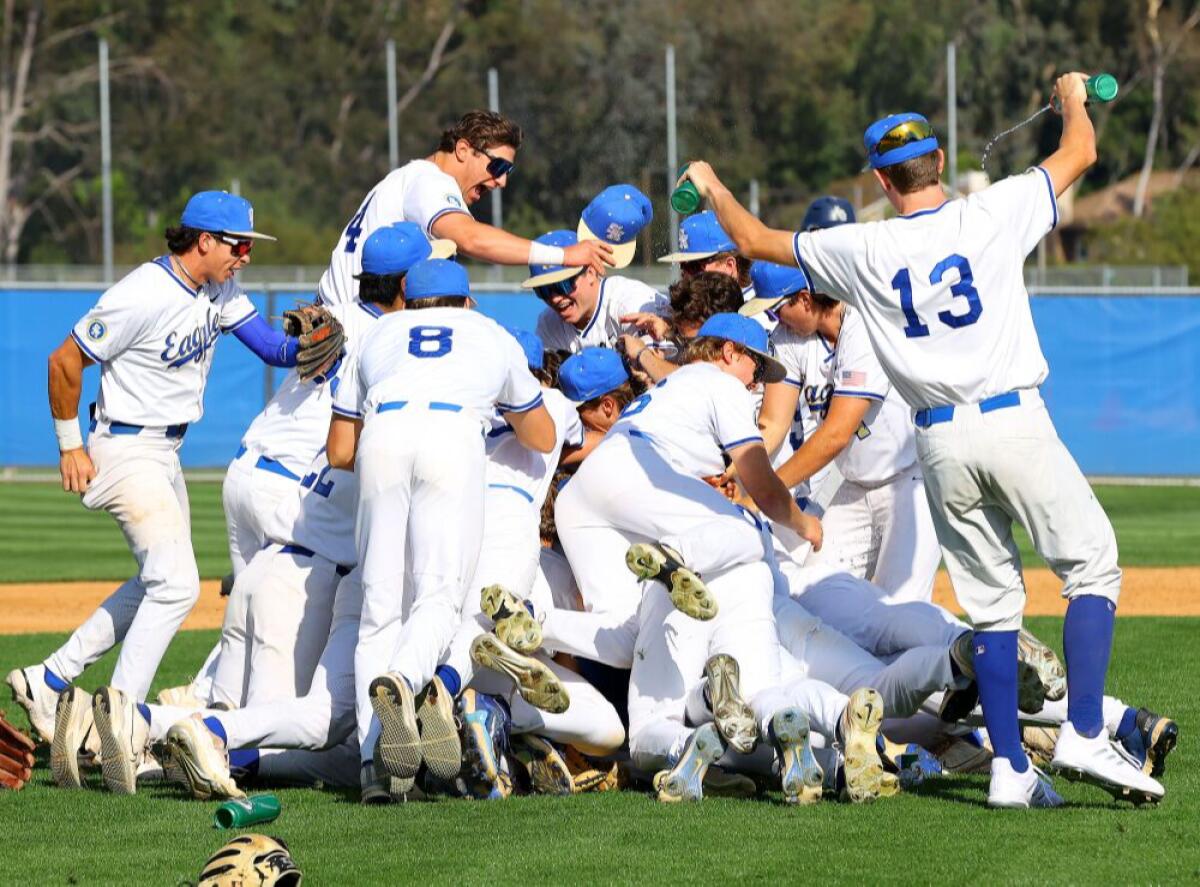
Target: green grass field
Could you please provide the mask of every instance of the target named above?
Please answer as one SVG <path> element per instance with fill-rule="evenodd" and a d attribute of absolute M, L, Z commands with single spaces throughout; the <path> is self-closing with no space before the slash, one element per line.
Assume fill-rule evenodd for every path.
<path fill-rule="evenodd" d="M 775 796 L 753 801 L 711 799 L 690 808 L 659 805 L 648 795 L 633 792 L 566 799 L 520 798 L 498 803 L 439 801 L 369 809 L 357 805 L 357 792 L 278 789 L 284 810 L 279 820 L 260 830 L 285 838 L 311 884 L 438 883 L 619 883 L 795 881 L 872 882 L 1108 883 L 1194 881 L 1200 877 L 1196 840 L 1200 827 L 1200 761 L 1193 738 L 1200 729 L 1200 618 L 1126 618 L 1119 620 L 1108 690 L 1128 702 L 1169 714 L 1179 722 L 1182 740 L 1165 773 L 1167 799 L 1157 808 L 1135 809 L 1092 787 L 1054 781 L 1071 806 L 1055 811 L 1006 812 L 985 809 L 985 777 L 948 777 L 931 781 L 916 792 L 861 808 L 826 801 L 812 808 L 786 809 Z M 0 793 L 0 817 L 12 836 L 0 863 L 0 884 L 176 884 L 196 877 L 205 858 L 231 836 L 210 825 L 215 804 L 191 802 L 176 787 L 147 786 L 135 797 L 117 797 L 98 790 L 67 792 L 53 786 L 42 750 L 35 782 L 20 794 Z M 50 485 L 0 485 L 0 581 L 124 577 L 133 563 L 109 517 L 89 514 Z M 1200 563 L 1200 489 L 1107 487 L 1097 490 L 1116 527 L 1125 565 Z M 217 484 L 193 484 L 194 537 L 204 576 L 220 576 L 225 560 Z M 217 634 L 187 631 L 175 639 L 159 672 L 154 690 L 189 678 Z M 40 660 L 62 641 L 63 635 L 0 636 L 0 672 Z M 107 681 L 115 656 L 110 653 L 79 681 L 88 690 Z M 1061 619 L 1029 619 L 1035 632 L 1058 647 Z M 23 718 L 6 698 L 0 705 L 22 725 Z"/>

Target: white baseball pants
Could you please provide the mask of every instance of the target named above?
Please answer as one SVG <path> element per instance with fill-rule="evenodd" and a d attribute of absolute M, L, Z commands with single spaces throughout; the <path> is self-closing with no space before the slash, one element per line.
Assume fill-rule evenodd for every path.
<path fill-rule="evenodd" d="M 255 466 L 260 454 L 256 449 L 248 449 L 232 460 L 228 467 L 222 486 L 222 501 L 226 522 L 233 573 L 235 577 L 243 570 L 258 550 L 267 544 L 266 525 L 285 497 L 298 495 L 298 480 Z"/>

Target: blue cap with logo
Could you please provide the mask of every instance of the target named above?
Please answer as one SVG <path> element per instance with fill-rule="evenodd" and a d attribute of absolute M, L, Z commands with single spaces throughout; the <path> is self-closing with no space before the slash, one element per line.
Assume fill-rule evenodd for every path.
<path fill-rule="evenodd" d="M 629 184 L 617 184 L 605 189 L 591 201 L 583 211 L 577 230 L 578 240 L 597 240 L 605 242 L 612 248 L 613 256 L 612 266 L 619 269 L 627 267 L 634 258 L 637 236 L 653 217 L 653 209 L 650 201 L 640 190 Z"/>
<path fill-rule="evenodd" d="M 656 261 L 666 263 L 674 263 L 692 261 L 707 258 L 722 252 L 737 252 L 737 246 L 720 225 L 714 212 L 706 211 L 686 217 L 680 224 L 677 251 L 661 257 Z"/>
<path fill-rule="evenodd" d="M 540 370 L 544 365 L 544 344 L 540 337 L 536 334 L 526 330 L 504 324 L 500 325 L 517 340 L 526 356 L 527 364 L 530 368 Z"/>
<path fill-rule="evenodd" d="M 771 347 L 766 330 L 757 322 L 740 314 L 730 313 L 718 313 L 709 318 L 700 328 L 696 337 L 713 337 L 735 342 L 765 361 L 766 367 L 763 381 L 769 383 L 780 382 L 786 377 L 786 371 L 783 365 L 770 353 Z"/>
<path fill-rule="evenodd" d="M 801 230 L 807 232 L 829 228 L 844 224 L 854 223 L 856 219 L 852 204 L 843 198 L 831 195 L 827 195 L 814 199 L 807 209 L 801 225 Z"/>
<path fill-rule="evenodd" d="M 572 356 L 562 363 L 559 372 L 560 385 L 562 390 L 571 401 L 582 403 L 614 390 L 629 380 L 628 373 L 619 354 L 610 348 L 589 347 Z"/>
<path fill-rule="evenodd" d="M 580 273 L 585 269 L 578 267 L 570 267 L 559 265 L 529 265 L 530 277 L 521 283 L 522 288 L 534 288 L 568 279 Z M 575 245 L 579 241 L 576 233 L 568 230 L 561 229 L 551 231 L 536 238 L 535 243 L 562 248 Z"/>
<path fill-rule="evenodd" d="M 749 317 L 774 308 L 797 292 L 807 289 L 808 284 L 803 274 L 798 268 L 786 266 L 764 261 L 755 261 L 751 267 L 750 273 L 755 293 L 754 297 L 747 300 L 739 311 L 741 315 Z"/>
<path fill-rule="evenodd" d="M 412 264 L 407 273 L 405 289 L 405 301 L 411 301 L 439 297 L 457 297 L 470 298 L 469 280 L 465 268 L 456 262 L 445 259 L 423 259 Z"/>
<path fill-rule="evenodd" d="M 273 241 L 277 238 L 253 230 L 253 208 L 248 200 L 224 191 L 202 191 L 193 195 L 186 205 L 180 220 L 182 226 L 209 232 L 221 232 L 237 237 L 269 240 Z"/>
<path fill-rule="evenodd" d="M 376 230 L 365 241 L 362 251 L 362 274 L 393 275 L 405 273 L 417 261 L 428 258 L 444 258 L 454 253 L 455 246 L 452 240 L 436 240 L 431 243 L 425 236 L 420 226 L 411 222 L 399 222 Z"/>
<path fill-rule="evenodd" d="M 923 115 L 909 112 L 887 116 L 872 123 L 864 132 L 863 140 L 868 156 L 868 166 L 877 169 L 883 168 L 938 150 L 938 142 L 928 121 Z M 904 124 L 911 124 L 895 147 L 886 148 L 881 153 L 878 149 L 883 137 Z"/>

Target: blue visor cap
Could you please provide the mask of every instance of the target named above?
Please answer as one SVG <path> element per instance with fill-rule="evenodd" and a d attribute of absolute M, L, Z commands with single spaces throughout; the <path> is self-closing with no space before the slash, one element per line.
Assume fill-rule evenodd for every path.
<path fill-rule="evenodd" d="M 728 313 L 718 313 L 709 318 L 698 331 L 697 337 L 710 337 L 728 340 L 737 343 L 764 361 L 766 366 L 762 381 L 769 383 L 780 382 L 786 377 L 786 369 L 771 353 L 771 347 L 766 330 L 756 321 L 740 314 Z"/>
<path fill-rule="evenodd" d="M 594 239 L 607 243 L 613 250 L 613 268 L 625 268 L 632 262 L 636 248 L 636 237 L 653 218 L 652 202 L 640 191 L 631 185 L 619 184 L 607 188 L 594 198 L 583 211 L 577 231 L 580 240 Z"/>
<path fill-rule="evenodd" d="M 680 224 L 678 235 L 678 248 L 675 252 L 659 258 L 658 262 L 682 262 L 699 260 L 724 252 L 737 252 L 737 247 L 732 239 L 719 224 L 716 214 L 710 210 L 686 217 Z"/>
<path fill-rule="evenodd" d="M 562 363 L 559 372 L 560 385 L 563 392 L 571 401 L 582 403 L 615 390 L 630 379 L 620 355 L 611 349 L 591 346 L 572 356 Z"/>
<path fill-rule="evenodd" d="M 522 288 L 534 288 L 568 279 L 582 272 L 583 268 L 558 265 L 529 265 L 530 277 L 522 283 Z M 578 238 L 575 232 L 560 229 L 549 232 L 537 238 L 536 243 L 565 249 L 578 243 Z"/>
<path fill-rule="evenodd" d="M 431 257 L 431 247 L 420 226 L 411 222 L 401 222 L 375 230 L 364 243 L 362 255 L 362 272 L 377 275 L 395 275 L 407 272 L 415 262 Z"/>
<path fill-rule="evenodd" d="M 868 165 L 876 169 L 884 168 L 937 150 L 939 146 L 928 120 L 922 115 L 911 112 L 891 115 L 874 122 L 865 130 L 863 140 L 868 156 Z M 904 123 L 917 124 L 913 129 L 925 128 L 929 134 L 922 138 L 914 138 L 890 148 L 885 144 L 894 140 L 883 138 Z M 881 147 L 881 141 L 885 142 Z"/>
<path fill-rule="evenodd" d="M 466 270 L 456 262 L 445 259 L 426 259 L 415 262 L 409 269 L 406 278 L 405 301 L 411 301 L 439 297 L 455 297 L 470 298 L 469 280 Z"/>
<path fill-rule="evenodd" d="M 530 369 L 541 370 L 544 365 L 544 344 L 539 336 L 526 330 L 502 324 L 503 328 L 517 340 L 526 356 L 527 364 Z"/>
<path fill-rule="evenodd" d="M 253 230 L 253 208 L 248 200 L 224 191 L 202 191 L 193 195 L 186 205 L 180 220 L 182 226 L 209 232 L 221 232 L 242 238 L 276 240 L 276 238 Z"/>
<path fill-rule="evenodd" d="M 746 301 L 739 313 L 746 316 L 752 316 L 766 310 L 773 310 L 795 293 L 807 289 L 807 282 L 803 274 L 798 268 L 781 265 L 760 260 L 753 263 L 750 273 L 754 289 L 754 297 Z"/>

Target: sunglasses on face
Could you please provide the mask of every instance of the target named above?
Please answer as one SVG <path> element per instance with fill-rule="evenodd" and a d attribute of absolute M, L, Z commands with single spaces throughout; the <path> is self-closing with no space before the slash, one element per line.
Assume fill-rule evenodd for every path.
<path fill-rule="evenodd" d="M 901 123 L 883 135 L 876 144 L 873 152 L 877 155 L 882 155 L 890 151 L 908 144 L 932 137 L 934 133 L 931 125 L 924 121 L 915 120 Z"/>
<path fill-rule="evenodd" d="M 237 258 L 245 257 L 250 254 L 253 244 L 252 239 L 237 239 L 223 233 L 216 233 L 212 235 L 219 241 L 230 246 L 232 254 Z"/>
<path fill-rule="evenodd" d="M 489 176 L 494 179 L 498 179 L 503 176 L 512 172 L 515 167 L 515 162 L 502 157 L 496 156 L 479 147 L 476 151 L 488 159 L 486 170 Z"/>
<path fill-rule="evenodd" d="M 548 301 L 557 296 L 567 297 L 572 295 L 575 289 L 578 275 L 574 277 L 554 283 L 534 288 L 534 292 L 537 298 L 544 301 Z"/>

